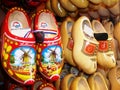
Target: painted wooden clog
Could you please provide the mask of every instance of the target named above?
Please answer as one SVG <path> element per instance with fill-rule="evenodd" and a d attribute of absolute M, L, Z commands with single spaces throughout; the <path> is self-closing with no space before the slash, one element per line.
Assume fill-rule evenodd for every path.
<path fill-rule="evenodd" d="M 58 28 L 58 25 L 54 16 L 52 12 L 48 10 L 44 9 L 45 10 L 42 10 L 36 13 L 34 24 L 34 33 L 36 40 L 37 58 L 37 62 L 39 70 L 42 75 L 48 79 L 53 81 L 57 80 L 60 76 L 59 75 L 61 71 L 63 64 L 64 59 L 62 45 L 61 41 L 61 37 L 60 32 Z"/>
<path fill-rule="evenodd" d="M 2 47 L 1 62 L 5 71 L 6 71 L 9 76 L 15 80 L 20 83 L 29 85 L 34 83 L 34 79 L 36 74 L 36 56 L 35 43 L 35 39 L 33 34 L 31 30 L 30 23 L 30 21 L 26 13 L 22 8 L 15 7 L 11 9 L 10 9 L 6 15 L 5 19 L 2 26 Z"/>

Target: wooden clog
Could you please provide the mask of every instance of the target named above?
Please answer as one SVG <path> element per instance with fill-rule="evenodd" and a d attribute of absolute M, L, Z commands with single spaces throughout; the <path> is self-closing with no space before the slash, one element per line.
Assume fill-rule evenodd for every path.
<path fill-rule="evenodd" d="M 98 43 L 95 39 L 94 37 L 92 28 L 90 20 L 85 16 L 81 16 L 81 17 L 77 19 L 73 26 L 72 31 L 72 37 L 74 42 L 73 49 L 73 56 L 74 60 L 78 67 L 79 68 L 81 68 L 85 73 L 90 74 L 94 73 L 96 71 L 97 67 L 97 60 L 96 62 L 97 58 L 96 56 L 97 52 L 97 47 Z"/>

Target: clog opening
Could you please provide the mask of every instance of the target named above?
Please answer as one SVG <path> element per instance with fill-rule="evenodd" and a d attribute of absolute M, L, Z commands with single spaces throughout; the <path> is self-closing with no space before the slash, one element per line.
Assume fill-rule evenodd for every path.
<path fill-rule="evenodd" d="M 68 83 L 68 90 L 70 88 L 71 84 L 74 79 L 73 75 L 72 77 L 69 78 Z"/>
<path fill-rule="evenodd" d="M 10 33 L 16 36 L 20 37 L 24 37 L 29 34 L 29 37 L 32 37 L 29 32 L 30 32 L 31 29 L 30 28 L 27 20 L 26 17 L 23 12 L 19 11 L 15 10 L 17 11 L 12 12 L 9 17 L 8 20 L 8 28 Z"/>
<path fill-rule="evenodd" d="M 85 35 L 88 39 L 93 39 L 94 37 L 92 28 L 90 26 L 89 22 L 86 20 L 84 20 L 82 25 L 83 31 Z"/>
<path fill-rule="evenodd" d="M 70 38 L 71 36 L 71 32 L 73 23 L 69 21 L 67 24 L 67 31 Z"/>
<path fill-rule="evenodd" d="M 94 78 L 94 82 L 95 90 L 107 90 L 105 85 L 106 85 L 104 81 L 103 80 L 103 79 L 100 75 L 96 75 Z"/>
<path fill-rule="evenodd" d="M 45 38 L 52 38 L 56 37 L 58 33 L 58 29 L 57 24 L 54 17 L 51 13 L 43 12 L 39 15 L 38 21 L 39 23 L 38 24 L 38 28 L 39 30 L 44 32 Z"/>
<path fill-rule="evenodd" d="M 78 90 L 80 89 L 83 90 L 90 90 L 89 86 L 88 85 L 84 79 L 80 79 L 79 83 L 78 84 Z"/>

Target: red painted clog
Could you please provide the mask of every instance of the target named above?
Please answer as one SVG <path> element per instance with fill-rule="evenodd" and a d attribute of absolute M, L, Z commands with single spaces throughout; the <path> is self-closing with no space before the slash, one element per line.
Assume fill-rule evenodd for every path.
<path fill-rule="evenodd" d="M 34 29 L 34 34 L 36 39 L 37 47 L 36 46 L 37 54 L 37 63 L 39 67 L 39 70 L 42 75 L 48 79 L 53 81 L 57 80 L 60 76 L 59 75 L 61 71 L 63 64 L 63 52 L 61 42 L 61 38 L 57 23 L 56 24 L 56 20 L 53 14 L 53 13 L 48 10 L 44 9 L 45 10 L 42 10 L 36 14 L 35 19 L 34 27 L 35 31 Z"/>
<path fill-rule="evenodd" d="M 2 30 L 2 47 L 1 62 L 5 71 L 6 71 L 9 76 L 15 80 L 20 83 L 30 85 L 28 84 L 33 84 L 34 82 L 35 75 L 36 71 L 36 64 L 35 60 L 36 58 L 35 41 L 34 35 L 32 33 L 30 26 L 30 20 L 29 20 L 27 15 L 23 9 L 21 8 L 13 7 L 15 8 L 10 9 L 6 15 L 5 19 L 3 23 Z"/>

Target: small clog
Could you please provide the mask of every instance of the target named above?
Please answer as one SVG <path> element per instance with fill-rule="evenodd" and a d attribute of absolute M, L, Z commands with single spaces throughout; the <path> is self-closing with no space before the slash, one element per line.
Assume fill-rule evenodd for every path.
<path fill-rule="evenodd" d="M 110 70 L 108 74 L 108 78 L 110 81 L 111 86 L 111 90 L 120 90 L 120 66 L 119 65 L 115 67 Z"/>
<path fill-rule="evenodd" d="M 91 18 L 95 19 L 99 19 L 100 17 L 97 11 L 98 10 L 89 10 L 88 13 Z"/>
<path fill-rule="evenodd" d="M 76 77 L 72 82 L 70 86 L 70 90 L 91 90 L 88 83 L 86 78 L 83 76 L 78 76 L 80 77 Z"/>
<path fill-rule="evenodd" d="M 51 5 L 51 0 L 47 0 L 46 3 L 45 7 L 47 8 L 45 9 L 51 10 L 49 11 L 54 12 Z"/>
<path fill-rule="evenodd" d="M 67 16 L 67 12 L 61 5 L 59 1 L 60 0 L 49 0 L 51 1 L 51 5 L 52 9 L 56 15 L 60 16 L 58 17 L 63 17 Z"/>
<path fill-rule="evenodd" d="M 26 12 L 21 8 L 17 7 L 13 7 L 15 8 L 10 9 L 6 15 L 5 19 L 2 26 L 2 47 L 1 62 L 5 71 L 6 71 L 9 76 L 18 82 L 27 85 L 25 84 L 29 85 L 34 83 L 34 79 L 36 74 L 36 56 L 35 43 L 35 39 L 33 34 L 31 30 L 30 23 L 30 21 L 28 17 Z"/>
<path fill-rule="evenodd" d="M 54 16 L 52 12 L 46 9 L 45 9 L 43 10 L 42 10 L 36 13 L 34 20 L 34 33 L 36 40 L 37 58 L 37 62 L 38 68 L 40 72 L 45 78 L 51 80 L 51 81 L 55 81 L 60 77 L 59 73 L 60 74 L 63 64 L 64 60 L 62 59 L 64 59 L 62 46 L 61 39 L 60 31 L 59 30 L 58 25 Z"/>
<path fill-rule="evenodd" d="M 71 74 L 66 75 L 62 80 L 61 83 L 61 90 L 71 90 L 70 87 L 72 82 L 75 78 L 75 75 Z"/>
<path fill-rule="evenodd" d="M 120 1 L 118 0 L 102 0 L 103 4 L 108 7 L 112 7 L 113 6 Z"/>
<path fill-rule="evenodd" d="M 89 3 L 89 1 L 87 0 L 70 0 L 73 4 L 79 8 L 84 8 L 88 7 Z"/>
<path fill-rule="evenodd" d="M 110 17 L 110 13 L 106 6 L 104 4 L 100 4 L 100 5 L 97 11 L 98 11 L 98 14 L 102 17 L 104 17 L 107 18 L 105 17 L 109 18 Z"/>
<path fill-rule="evenodd" d="M 73 24 L 74 24 L 74 20 L 72 18 L 68 17 L 67 16 L 66 20 L 63 21 L 60 28 L 61 28 L 60 33 L 61 31 L 61 37 L 64 51 L 64 58 L 70 65 L 75 66 L 76 66 L 76 65 L 73 59 L 72 51 L 73 45 L 73 41 L 71 36 L 71 32 Z"/>
<path fill-rule="evenodd" d="M 102 3 L 102 0 L 88 0 L 94 4 L 98 4 Z"/>
<path fill-rule="evenodd" d="M 107 84 L 103 75 L 99 72 L 96 72 L 88 78 L 88 82 L 90 87 L 90 90 L 108 90 Z"/>
<path fill-rule="evenodd" d="M 60 3 L 62 7 L 66 9 L 67 11 L 71 11 L 72 12 L 77 10 L 77 7 L 73 4 L 72 4 L 70 0 L 59 0 Z"/>
<path fill-rule="evenodd" d="M 81 16 L 81 17 L 77 19 L 73 26 L 72 31 L 72 37 L 74 42 L 73 49 L 73 57 L 75 62 L 79 69 L 82 69 L 85 73 L 90 74 L 94 73 L 96 71 L 97 67 L 97 59 L 96 55 L 97 53 L 97 49 L 98 43 L 94 37 L 94 36 L 90 20 L 85 16 Z"/>
<path fill-rule="evenodd" d="M 113 15 L 117 16 L 118 15 L 119 17 L 120 13 L 120 10 L 119 12 L 120 6 L 120 1 L 113 6 L 108 8 L 108 9 Z"/>
<path fill-rule="evenodd" d="M 94 30 L 94 35 L 96 39 L 96 41 L 97 39 L 99 43 L 97 55 L 97 63 L 103 67 L 106 68 L 111 68 L 116 66 L 116 62 L 115 58 L 114 51 L 115 48 L 113 47 L 115 47 L 113 43 L 113 37 L 108 34 L 101 22 L 97 20 L 93 20 L 92 22 L 93 32 Z"/>
<path fill-rule="evenodd" d="M 114 51 L 115 59 L 117 60 L 119 52 L 118 48 L 118 44 L 115 38 L 114 37 L 113 33 L 114 31 L 114 25 L 112 21 L 104 20 L 102 23 L 105 29 L 109 35 L 110 36 L 113 38 L 113 43 L 115 47 Z"/>

